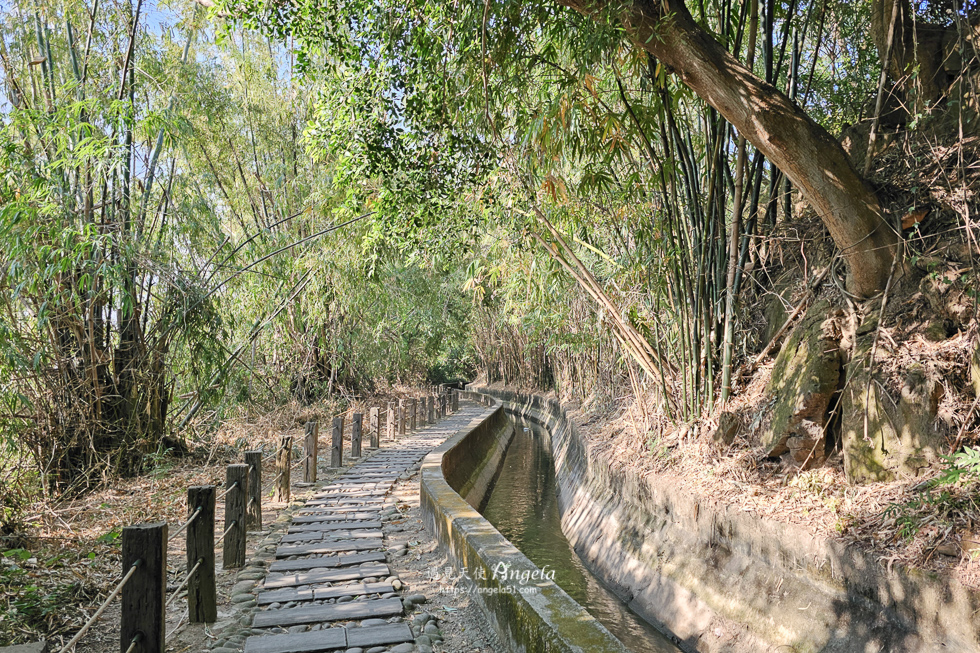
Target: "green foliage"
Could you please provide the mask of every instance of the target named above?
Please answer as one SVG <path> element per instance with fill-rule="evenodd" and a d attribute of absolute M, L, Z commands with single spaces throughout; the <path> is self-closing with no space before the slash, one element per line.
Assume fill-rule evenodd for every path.
<path fill-rule="evenodd" d="M 963 450 L 947 456 L 942 456 L 943 462 L 940 474 L 921 485 L 912 497 L 901 503 L 892 503 L 884 511 L 884 517 L 894 523 L 901 539 L 911 541 L 926 524 L 934 526 L 951 526 L 963 520 L 963 516 L 975 514 L 980 505 L 977 500 L 976 488 L 980 479 L 980 447 L 964 446 Z"/>

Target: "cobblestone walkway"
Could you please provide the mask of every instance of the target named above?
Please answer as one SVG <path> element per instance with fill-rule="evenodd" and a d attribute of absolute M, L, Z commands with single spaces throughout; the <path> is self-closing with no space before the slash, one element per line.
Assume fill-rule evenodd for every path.
<path fill-rule="evenodd" d="M 394 556 L 405 555 L 405 545 L 388 546 L 382 532 L 383 523 L 401 516 L 390 493 L 396 482 L 410 478 L 419 468 L 423 457 L 485 409 L 465 402 L 460 411 L 393 442 L 383 442 L 381 449 L 357 463 L 312 494 L 301 508 L 292 513 L 287 532 L 272 533 L 240 574 L 232 593 L 232 601 L 242 612 L 234 635 L 218 642 L 212 653 L 230 653 L 244 648 L 245 653 L 315 653 L 323 651 L 345 651 L 349 653 L 428 653 L 443 639 L 437 622 L 428 613 L 409 614 L 428 599 L 422 594 L 407 594 L 401 580 L 390 572 L 387 562 Z"/>

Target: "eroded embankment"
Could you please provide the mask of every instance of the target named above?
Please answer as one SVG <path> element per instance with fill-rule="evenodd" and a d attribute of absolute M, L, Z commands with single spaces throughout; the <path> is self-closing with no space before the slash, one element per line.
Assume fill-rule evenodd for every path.
<path fill-rule="evenodd" d="M 426 526 L 437 536 L 460 573 L 468 575 L 474 600 L 482 606 L 498 635 L 515 651 L 625 653 L 626 649 L 600 624 L 499 533 L 475 508 L 486 493 L 513 433 L 513 427 L 501 407 L 494 405 L 425 458 L 421 474 L 421 507 Z"/>
<path fill-rule="evenodd" d="M 732 509 L 712 498 L 693 496 L 654 476 L 642 477 L 592 453 L 570 417 L 556 400 L 497 388 L 471 388 L 499 399 L 508 411 L 543 424 L 551 432 L 564 533 L 588 565 L 639 613 L 678 637 L 686 651 L 872 651 L 907 652 L 980 650 L 979 596 L 957 583 L 922 573 L 883 568 L 872 557 L 856 549 L 808 533 L 795 526 L 768 521 Z"/>

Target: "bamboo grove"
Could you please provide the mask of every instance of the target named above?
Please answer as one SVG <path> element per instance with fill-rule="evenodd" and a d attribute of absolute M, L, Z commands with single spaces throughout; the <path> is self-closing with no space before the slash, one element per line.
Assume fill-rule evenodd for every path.
<path fill-rule="evenodd" d="M 612 4 L 586 14 L 551 2 L 236 1 L 62 0 L 48 3 L 14 2 L 2 15 L 0 47 L 4 92 L 0 155 L 0 441 L 50 492 L 80 489 L 115 474 L 135 474 L 148 454 L 174 447 L 242 405 L 361 393 L 377 382 L 474 376 L 586 396 L 622 387 L 658 397 L 658 419 L 685 422 L 701 418 L 738 389 L 737 366 L 765 344 L 747 309 L 776 289 L 807 247 L 822 250 L 838 285 L 846 285 L 842 252 L 779 168 L 661 62 L 631 40 Z M 884 119 L 882 88 L 908 121 L 929 120 L 930 103 L 917 100 L 915 66 L 887 75 L 867 21 L 883 0 L 702 0 L 686 3 L 697 25 L 765 83 L 771 84 L 834 135 Z M 976 18 L 975 4 L 950 0 L 916 4 L 909 20 L 967 34 Z M 963 35 L 962 58 L 976 57 Z"/>

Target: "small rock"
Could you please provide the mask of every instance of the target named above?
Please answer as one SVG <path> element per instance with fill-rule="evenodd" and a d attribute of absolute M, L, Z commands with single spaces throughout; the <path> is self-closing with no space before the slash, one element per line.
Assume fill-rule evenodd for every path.
<path fill-rule="evenodd" d="M 354 600 L 353 596 L 348 595 L 346 596 L 342 596 L 337 598 L 336 602 L 339 603 L 346 603 L 350 602 Z"/>
<path fill-rule="evenodd" d="M 306 631 L 307 627 L 304 625 L 295 625 L 288 628 L 288 633 L 301 633 Z"/>
<path fill-rule="evenodd" d="M 426 634 L 439 634 L 439 629 L 437 625 L 433 622 L 429 622 L 424 625 L 423 632 Z"/>
<path fill-rule="evenodd" d="M 406 598 L 402 600 L 403 607 L 405 611 L 410 611 L 414 609 L 414 603 L 410 600 Z"/>
<path fill-rule="evenodd" d="M 256 570 L 254 571 L 247 571 L 239 573 L 236 579 L 240 581 L 249 580 L 259 580 L 265 577 L 265 572 L 260 570 Z"/>
<path fill-rule="evenodd" d="M 414 644 L 410 643 L 402 643 L 391 648 L 390 651 L 392 653 L 413 653 L 415 649 Z"/>
<path fill-rule="evenodd" d="M 427 603 L 428 599 L 425 595 L 420 593 L 416 593 L 408 596 L 407 598 L 414 603 L 421 604 Z"/>
<path fill-rule="evenodd" d="M 345 653 L 364 653 L 362 648 L 358 647 L 353 648 L 347 649 Z"/>
<path fill-rule="evenodd" d="M 365 627 L 382 626 L 387 625 L 388 622 L 386 620 L 378 618 L 369 618 L 371 619 L 366 619 L 361 622 L 361 626 Z"/>
<path fill-rule="evenodd" d="M 238 582 L 233 586 L 232 591 L 232 595 L 242 593 L 251 592 L 255 585 L 254 581 L 247 580 Z"/>
<path fill-rule="evenodd" d="M 236 593 L 232 595 L 231 601 L 233 604 L 242 603 L 253 600 L 254 596 L 249 593 Z"/>
<path fill-rule="evenodd" d="M 369 649 L 364 653 L 383 653 L 387 650 L 385 647 L 381 646 L 377 646 Z"/>
<path fill-rule="evenodd" d="M 415 641 L 417 645 L 427 645 L 425 646 L 431 645 L 431 638 L 427 635 L 423 635 L 417 636 Z"/>
<path fill-rule="evenodd" d="M 431 646 L 427 645 L 418 645 L 417 647 L 418 653 L 433 653 L 433 649 Z"/>

